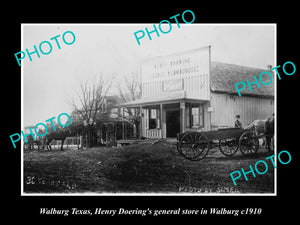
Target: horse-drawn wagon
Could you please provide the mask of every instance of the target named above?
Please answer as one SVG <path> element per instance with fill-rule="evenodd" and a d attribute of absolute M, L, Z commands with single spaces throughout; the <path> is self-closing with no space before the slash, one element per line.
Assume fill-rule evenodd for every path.
<path fill-rule="evenodd" d="M 243 155 L 249 155 L 254 154 L 258 151 L 259 147 L 259 141 L 257 136 L 254 131 L 241 128 L 225 128 L 216 130 L 199 132 L 195 131 L 188 131 L 183 133 L 177 134 L 177 149 L 181 156 L 193 161 L 204 159 L 209 151 L 213 146 L 218 146 L 221 152 L 226 156 L 233 156 L 239 149 Z"/>

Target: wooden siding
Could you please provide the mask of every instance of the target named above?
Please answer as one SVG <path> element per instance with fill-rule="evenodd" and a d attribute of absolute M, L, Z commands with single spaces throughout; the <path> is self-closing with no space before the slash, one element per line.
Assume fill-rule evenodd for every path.
<path fill-rule="evenodd" d="M 208 100 L 209 98 L 206 93 L 208 93 L 210 92 L 208 83 L 209 81 L 209 77 L 208 72 L 206 73 L 198 73 L 194 75 L 191 75 L 184 77 L 184 89 L 186 92 L 186 98 Z"/>
<path fill-rule="evenodd" d="M 150 129 L 146 128 L 149 126 L 145 123 L 148 123 L 148 110 L 146 109 L 142 109 L 143 115 L 144 115 L 142 119 L 142 136 L 148 138 L 159 138 L 163 137 L 161 135 L 161 129 Z"/>
<path fill-rule="evenodd" d="M 158 57 L 144 61 L 141 65 L 142 83 L 142 98 L 162 96 L 170 92 L 175 91 L 184 90 L 187 99 L 188 98 L 203 100 L 210 100 L 210 81 L 209 77 L 210 63 L 210 47 L 205 47 L 207 48 L 198 49 L 177 54 L 174 54 L 166 56 Z"/>
<path fill-rule="evenodd" d="M 168 91 L 164 91 L 163 85 L 165 81 L 172 81 L 170 80 L 176 81 L 183 82 L 183 88 L 182 88 L 185 92 L 186 99 L 187 98 L 203 100 L 208 100 L 209 98 L 207 93 L 209 93 L 209 85 L 206 83 L 209 82 L 209 77 L 208 72 L 206 73 L 199 73 L 186 75 L 181 78 L 161 79 L 153 81 L 148 81 L 143 83 L 142 86 L 142 92 L 143 98 L 153 97 L 158 96 L 165 95 L 163 94 L 170 92 Z"/>
<path fill-rule="evenodd" d="M 143 98 L 151 97 L 156 96 L 160 96 L 163 92 L 163 81 L 161 80 L 158 80 L 154 81 L 148 81 L 144 83 L 142 83 L 142 94 Z"/>
<path fill-rule="evenodd" d="M 146 130 L 145 133 L 146 134 L 145 137 L 150 138 L 161 138 L 161 129 L 148 129 L 150 130 Z"/>
<path fill-rule="evenodd" d="M 211 113 L 211 128 L 215 129 L 222 126 L 228 126 L 233 127 L 235 119 L 235 115 L 239 114 L 241 118 L 239 119 L 242 123 L 243 127 L 245 126 L 254 120 L 259 119 L 265 119 L 266 117 L 270 117 L 275 110 L 274 99 L 269 98 L 253 97 L 245 96 L 239 97 L 235 95 L 231 95 L 222 93 L 211 93 L 211 106 L 213 111 Z"/>

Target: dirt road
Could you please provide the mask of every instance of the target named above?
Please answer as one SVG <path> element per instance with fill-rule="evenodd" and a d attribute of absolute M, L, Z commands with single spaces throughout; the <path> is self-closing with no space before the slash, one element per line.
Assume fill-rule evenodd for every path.
<path fill-rule="evenodd" d="M 94 148 L 82 150 L 66 150 L 62 151 L 58 150 L 41 152 L 36 151 L 24 153 L 24 193 L 31 193 L 132 193 L 210 193 L 274 193 L 274 170 L 270 160 L 264 159 L 274 153 L 269 153 L 264 149 L 260 149 L 255 156 L 242 156 L 239 151 L 232 157 L 227 157 L 221 154 L 218 148 L 211 149 L 206 158 L 200 161 L 192 162 L 185 159 L 178 154 L 174 144 L 162 142 L 152 145 L 143 145 L 139 144 L 116 148 Z M 268 164 L 268 172 L 262 175 L 258 175 L 254 178 L 250 172 L 248 182 L 242 177 L 237 181 L 237 186 L 234 185 L 230 176 L 231 172 L 244 168 L 245 171 L 249 171 L 249 163 L 253 167 L 258 160 L 265 160 Z M 264 171 L 264 167 L 259 170 Z"/>

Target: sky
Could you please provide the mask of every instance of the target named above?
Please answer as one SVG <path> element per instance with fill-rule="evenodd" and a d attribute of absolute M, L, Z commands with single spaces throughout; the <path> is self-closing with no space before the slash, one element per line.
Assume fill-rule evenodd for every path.
<path fill-rule="evenodd" d="M 71 114 L 72 108 L 71 102 L 75 97 L 80 83 L 86 80 L 94 82 L 102 73 L 105 80 L 109 81 L 113 78 L 112 87 L 109 94 L 116 94 L 114 84 L 124 76 L 128 76 L 138 70 L 141 61 L 152 57 L 161 56 L 211 45 L 211 60 L 221 62 L 266 69 L 268 65 L 275 66 L 275 26 L 270 24 L 181 24 L 179 29 L 175 22 L 172 26 L 172 30 L 167 34 L 160 33 L 160 38 L 154 32 L 150 41 L 147 36 L 140 40 L 141 46 L 137 42 L 133 34 L 140 30 L 153 29 L 153 24 L 22 24 L 21 51 L 26 49 L 30 52 L 34 51 L 34 44 L 37 48 L 42 41 L 49 41 L 52 45 L 52 52 L 47 55 L 40 54 L 40 58 L 35 54 L 31 55 L 32 61 L 26 56 L 22 61 L 22 93 L 23 105 L 22 109 L 23 121 L 23 126 L 31 126 L 63 113 Z M 72 31 L 76 38 L 74 44 L 66 45 L 62 40 L 62 35 L 67 31 Z M 58 49 L 55 40 L 49 39 L 58 35 L 61 49 Z M 72 40 L 71 36 L 65 35 L 67 42 Z M 48 50 L 46 45 L 43 45 L 44 51 Z M 162 29 L 167 30 L 167 27 Z"/>

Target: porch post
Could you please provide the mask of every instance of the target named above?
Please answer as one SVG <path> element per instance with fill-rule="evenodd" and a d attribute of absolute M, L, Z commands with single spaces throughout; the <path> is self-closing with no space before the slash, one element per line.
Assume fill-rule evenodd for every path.
<path fill-rule="evenodd" d="M 184 132 L 185 130 L 186 125 L 185 123 L 186 119 L 185 110 L 185 103 L 186 102 L 182 101 L 180 103 L 181 120 L 180 127 L 180 132 Z"/>
<path fill-rule="evenodd" d="M 125 137 L 125 133 L 124 135 L 125 130 L 124 117 L 124 107 L 121 108 L 122 112 L 122 138 L 124 141 Z"/>
<path fill-rule="evenodd" d="M 140 126 L 139 131 L 139 137 L 137 138 L 141 138 L 143 135 L 143 124 L 142 126 L 143 120 L 143 115 L 142 117 L 143 113 L 142 110 L 142 106 L 140 106 L 140 114 L 139 112 L 140 117 L 140 121 L 139 128 Z"/>
<path fill-rule="evenodd" d="M 162 125 L 163 125 L 162 121 L 163 117 L 163 108 L 161 103 L 160 106 L 160 132 L 161 130 L 160 134 L 160 138 L 163 138 L 163 129 Z"/>

